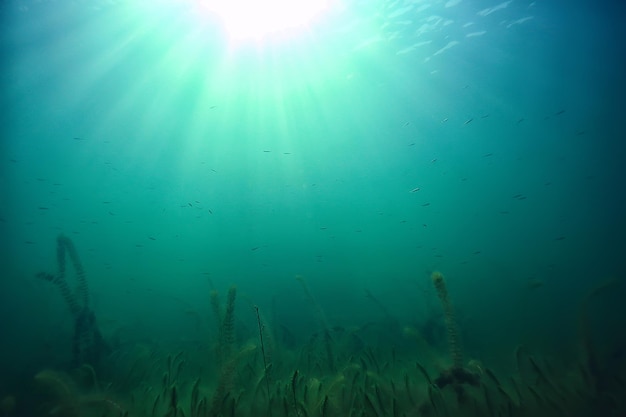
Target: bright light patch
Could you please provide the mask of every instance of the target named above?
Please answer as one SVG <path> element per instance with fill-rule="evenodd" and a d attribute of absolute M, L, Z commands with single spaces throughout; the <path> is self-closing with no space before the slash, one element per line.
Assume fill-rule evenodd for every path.
<path fill-rule="evenodd" d="M 249 39 L 260 39 L 269 34 L 282 31 L 306 28 L 311 22 L 329 6 L 329 0 L 206 0 L 205 6 L 222 20 L 231 38 L 238 40 Z"/>

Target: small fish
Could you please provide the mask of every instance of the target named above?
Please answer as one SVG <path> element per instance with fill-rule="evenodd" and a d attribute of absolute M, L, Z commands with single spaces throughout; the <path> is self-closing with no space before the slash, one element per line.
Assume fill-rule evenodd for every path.
<path fill-rule="evenodd" d="M 430 203 L 425 203 L 420 206 L 425 207 L 426 207 L 430 205 Z"/>
<path fill-rule="evenodd" d="M 39 206 L 38 209 L 41 210 L 49 210 L 49 208 L 44 206 Z"/>
<path fill-rule="evenodd" d="M 153 241 L 154 241 L 157 239 L 151 236 L 150 236 L 147 238 Z"/>
<path fill-rule="evenodd" d="M 251 248 L 251 251 L 255 251 L 259 249 L 259 247 L 255 247 Z"/>
<path fill-rule="evenodd" d="M 437 162 L 437 158 L 435 158 L 430 161 L 431 164 Z"/>
<path fill-rule="evenodd" d="M 409 123 L 408 121 L 404 123 L 403 126 L 404 127 L 406 127 L 410 125 L 410 121 Z"/>
<path fill-rule="evenodd" d="M 523 118 L 521 118 L 517 120 L 516 124 L 520 124 L 520 123 L 524 122 L 525 119 Z"/>
<path fill-rule="evenodd" d="M 473 120 L 473 118 L 471 118 L 467 120 L 464 122 L 464 125 L 466 125 L 472 122 Z"/>
<path fill-rule="evenodd" d="M 263 150 L 264 153 L 271 153 L 271 150 Z"/>
<path fill-rule="evenodd" d="M 560 241 L 565 240 L 565 236 L 560 236 L 555 239 L 556 241 Z"/>
<path fill-rule="evenodd" d="M 450 119 L 446 117 L 447 118 L 442 119 L 441 122 L 441 123 L 445 123 Z"/>
<path fill-rule="evenodd" d="M 482 115 L 481 118 L 482 119 L 488 118 L 490 115 L 491 114 L 484 114 L 486 115 Z"/>
<path fill-rule="evenodd" d="M 560 110 L 553 115 L 557 116 L 561 115 L 565 113 L 565 110 Z"/>
<path fill-rule="evenodd" d="M 484 157 L 489 157 L 493 156 L 493 153 L 488 153 L 484 155 L 482 156 Z"/>
<path fill-rule="evenodd" d="M 208 209 L 209 214 L 213 214 L 212 210 Z"/>
<path fill-rule="evenodd" d="M 408 192 L 413 193 L 415 193 L 419 191 L 420 191 L 420 187 L 416 187 Z"/>

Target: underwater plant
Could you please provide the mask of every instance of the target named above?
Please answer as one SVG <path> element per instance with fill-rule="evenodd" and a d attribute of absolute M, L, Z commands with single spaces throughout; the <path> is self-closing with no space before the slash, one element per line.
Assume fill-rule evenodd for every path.
<path fill-rule="evenodd" d="M 464 366 L 462 349 L 453 306 L 448 294 L 446 283 L 443 275 L 439 270 L 432 273 L 431 278 L 436 290 L 444 311 L 444 318 L 447 331 L 450 353 L 453 363 L 451 367 L 445 370 L 436 378 L 434 382 L 439 388 L 443 388 L 448 385 L 452 385 L 456 391 L 459 401 L 463 400 L 464 391 L 463 386 L 465 384 L 476 386 L 480 385 L 479 374 L 470 370 Z"/>
<path fill-rule="evenodd" d="M 623 398 L 625 362 L 612 355 L 616 349 L 599 346 L 598 329 L 592 327 L 592 301 L 599 299 L 612 285 L 595 289 L 583 302 L 580 319 L 581 362 L 555 362 L 547 355 L 519 345 L 512 354 L 513 371 L 490 369 L 488 351 L 480 360 L 466 361 L 454 308 L 444 276 L 437 271 L 430 276 L 443 312 L 443 323 L 448 343 L 447 349 L 420 336 L 419 347 L 412 341 L 405 346 L 395 344 L 403 337 L 401 324 L 393 325 L 389 314 L 383 314 L 381 320 L 358 325 L 333 325 L 316 301 L 302 277 L 298 277 L 318 320 L 304 338 L 291 340 L 273 339 L 264 326 L 284 326 L 275 314 L 272 321 L 264 318 L 259 307 L 253 305 L 254 314 L 246 318 L 236 317 L 237 287 L 231 286 L 222 302 L 216 290 L 211 292 L 208 304 L 215 316 L 216 332 L 207 332 L 209 343 L 184 341 L 174 347 L 157 340 L 133 344 L 133 349 L 120 349 L 103 359 L 108 371 L 105 377 L 86 361 L 69 371 L 45 369 L 35 375 L 30 399 L 17 404 L 33 404 L 31 409 L 4 412 L 9 415 L 76 417 L 427 417 L 588 417 L 600 409 L 602 416 L 617 417 L 625 416 L 626 402 Z M 72 241 L 60 236 L 58 251 L 59 270 L 57 274 L 40 274 L 59 288 L 76 321 L 76 330 L 95 326 L 95 319 L 84 324 L 81 313 L 89 308 L 85 275 Z M 66 278 L 66 264 L 69 257 L 79 282 L 77 291 L 71 291 Z M 274 347 L 280 353 L 271 358 L 269 354 Z M 86 338 L 76 340 L 88 345 L 92 342 Z M 375 303 L 373 293 L 366 296 Z"/>
<path fill-rule="evenodd" d="M 264 372 L 264 376 L 266 384 L 267 396 L 269 401 L 271 402 L 269 372 L 267 359 L 263 337 L 263 333 L 264 327 L 261 322 L 259 311 L 259 307 L 255 305 L 254 307 L 256 314 L 259 333 L 259 337 L 260 341 Z M 270 407 L 269 412 L 270 417 L 271 417 L 271 409 Z"/>
<path fill-rule="evenodd" d="M 84 364 L 90 364 L 97 367 L 101 359 L 110 350 L 103 338 L 97 324 L 95 314 L 90 308 L 88 286 L 84 270 L 76 249 L 71 239 L 60 234 L 57 238 L 57 265 L 58 269 L 56 275 L 45 272 L 38 273 L 37 277 L 52 283 L 58 287 L 74 319 L 74 334 L 72 344 L 72 366 L 76 368 Z M 66 279 L 66 257 L 69 257 L 76 275 L 77 286 L 76 291 L 72 292 Z"/>

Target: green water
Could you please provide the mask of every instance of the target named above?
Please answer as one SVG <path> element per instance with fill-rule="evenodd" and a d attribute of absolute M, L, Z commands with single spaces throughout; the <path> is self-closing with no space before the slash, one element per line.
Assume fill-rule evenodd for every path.
<path fill-rule="evenodd" d="M 626 226 L 624 118 L 626 36 L 619 20 L 626 11 L 618 2 L 350 1 L 336 3 L 304 32 L 272 35 L 260 41 L 232 43 L 215 16 L 198 13 L 198 1 L 58 1 L 8 1 L 0 6 L 2 68 L 0 241 L 2 245 L 0 292 L 0 414 L 10 416 L 227 416 L 266 416 L 624 415 L 625 359 L 624 263 Z M 435 270 L 443 273 L 452 310 L 443 307 L 430 277 Z M 435 378 L 460 368 L 478 379 L 438 385 Z M 83 312 L 93 314 L 96 321 L 82 327 Z M 455 352 L 462 352 L 462 367 L 455 366 Z"/>

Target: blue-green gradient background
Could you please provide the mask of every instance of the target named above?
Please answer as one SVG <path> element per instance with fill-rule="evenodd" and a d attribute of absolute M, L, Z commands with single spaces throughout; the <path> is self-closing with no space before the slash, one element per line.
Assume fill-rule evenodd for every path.
<path fill-rule="evenodd" d="M 625 88 L 624 5 L 607 1 L 512 1 L 497 9 L 492 1 L 425 2 L 348 1 L 295 39 L 233 45 L 221 31 L 217 18 L 198 14 L 193 2 L 124 2 L 60 1 L 2 3 L 0 263 L 0 331 L 3 339 L 0 366 L 13 378 L 68 362 L 72 323 L 58 289 L 34 277 L 40 271 L 56 272 L 56 236 L 62 233 L 73 239 L 85 268 L 94 308 L 104 335 L 129 344 L 144 343 L 177 349 L 208 341 L 210 289 L 224 293 L 233 283 L 238 289 L 237 325 L 252 338 L 257 324 L 252 305 L 257 305 L 302 340 L 320 327 L 315 311 L 296 276 L 304 277 L 330 325 L 353 327 L 381 319 L 382 312 L 366 295 L 369 290 L 409 332 L 441 312 L 429 275 L 434 269 L 444 272 L 457 312 L 467 354 L 505 369 L 513 347 L 521 342 L 546 355 L 576 356 L 577 309 L 589 290 L 611 279 L 624 280 L 626 241 L 624 98 Z M 612 333 L 623 324 L 624 308 L 617 295 L 608 295 L 602 322 Z"/>

